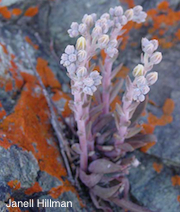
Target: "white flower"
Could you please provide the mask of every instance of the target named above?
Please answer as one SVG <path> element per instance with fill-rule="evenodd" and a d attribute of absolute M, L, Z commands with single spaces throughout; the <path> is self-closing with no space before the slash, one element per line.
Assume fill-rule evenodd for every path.
<path fill-rule="evenodd" d="M 133 100 L 143 102 L 145 100 L 145 96 L 150 90 L 150 89 L 147 82 L 146 78 L 143 76 L 138 76 L 140 77 L 136 77 L 133 83 L 134 85 L 133 96 Z"/>
<path fill-rule="evenodd" d="M 67 65 L 67 70 L 70 75 L 73 74 L 75 74 L 76 69 L 76 65 L 73 63 L 71 63 L 68 67 Z"/>
<path fill-rule="evenodd" d="M 158 47 L 158 41 L 156 40 L 155 39 L 150 41 L 146 38 L 142 38 L 142 42 L 141 40 L 142 46 L 142 50 L 149 55 L 153 55 L 152 54 Z"/>
<path fill-rule="evenodd" d="M 78 28 L 79 26 L 77 22 L 72 22 L 71 27 L 68 31 L 70 37 L 77 37 L 79 35 Z"/>
<path fill-rule="evenodd" d="M 108 47 L 116 48 L 118 44 L 117 39 L 113 39 L 111 40 L 110 41 L 108 45 L 110 46 Z"/>
<path fill-rule="evenodd" d="M 84 50 L 86 47 L 86 39 L 85 38 L 81 36 L 80 39 L 79 37 L 76 43 L 76 49 L 79 50 Z"/>
<path fill-rule="evenodd" d="M 135 16 L 138 16 L 143 9 L 143 7 L 139 5 L 138 5 L 133 8 L 133 12 Z"/>
<path fill-rule="evenodd" d="M 120 19 L 121 26 L 122 24 L 123 26 L 127 24 L 128 20 L 127 20 L 126 16 L 123 15 Z"/>
<path fill-rule="evenodd" d="M 78 53 L 78 61 L 81 62 L 85 60 L 87 56 L 87 52 L 84 50 L 79 50 Z"/>
<path fill-rule="evenodd" d="M 102 28 L 99 26 L 95 26 L 92 31 L 92 36 L 98 36 L 102 34 Z"/>
<path fill-rule="evenodd" d="M 90 15 L 85 14 L 82 20 L 82 22 L 88 26 L 90 28 L 94 25 L 96 18 L 96 14 L 94 13 Z"/>
<path fill-rule="evenodd" d="M 147 74 L 146 78 L 148 85 L 152 85 L 157 81 L 158 77 L 158 73 L 156 72 L 152 72 L 148 74 Z"/>
<path fill-rule="evenodd" d="M 161 62 L 162 58 L 162 53 L 160 52 L 157 52 L 153 53 L 153 54 L 150 59 L 150 62 L 153 64 L 159 64 Z"/>
<path fill-rule="evenodd" d="M 110 19 L 110 15 L 107 13 L 103 13 L 105 14 L 101 15 L 100 19 L 103 19 L 104 18 L 108 20 Z"/>
<path fill-rule="evenodd" d="M 98 47 L 102 49 L 106 47 L 109 41 L 109 36 L 105 34 L 103 35 L 98 39 L 98 44 L 100 46 Z"/>
<path fill-rule="evenodd" d="M 141 10 L 143 10 L 142 6 L 139 5 L 133 8 L 133 21 L 138 22 L 136 23 L 140 23 L 145 22 L 145 20 L 147 16 L 147 14 L 143 11 Z"/>
<path fill-rule="evenodd" d="M 144 71 L 144 66 L 142 64 L 138 64 L 134 69 L 133 71 L 133 75 L 134 77 L 141 76 L 143 75 Z"/>
<path fill-rule="evenodd" d="M 118 6 L 114 8 L 114 15 L 118 17 L 123 15 L 123 8 L 120 6 Z"/>
<path fill-rule="evenodd" d="M 109 12 L 111 16 L 114 16 L 119 17 L 123 15 L 123 8 L 121 6 L 117 6 L 114 8 L 110 8 Z"/>
<path fill-rule="evenodd" d="M 101 27 L 102 31 L 102 33 L 107 33 L 109 29 L 110 25 L 109 19 L 108 21 L 106 18 L 102 18 L 98 20 L 97 20 L 95 24 L 95 26 L 97 26 Z"/>
<path fill-rule="evenodd" d="M 95 91 L 97 90 L 97 86 L 101 84 L 101 80 L 102 78 L 99 73 L 98 71 L 94 71 L 92 72 L 91 72 L 89 76 L 83 80 L 83 91 L 84 93 L 92 96 Z"/>
<path fill-rule="evenodd" d="M 125 15 L 128 21 L 131 21 L 133 19 L 133 15 L 134 15 L 133 9 L 128 9 L 127 11 L 126 9 Z"/>
<path fill-rule="evenodd" d="M 85 36 L 88 32 L 87 27 L 87 25 L 83 23 L 81 24 L 80 24 L 78 29 L 81 35 Z"/>
<path fill-rule="evenodd" d="M 77 58 L 76 51 L 73 45 L 68 45 L 65 49 L 65 53 L 62 54 L 60 64 L 61 64 L 66 67 L 70 66 L 72 63 L 76 62 Z"/>
<path fill-rule="evenodd" d="M 87 69 L 84 67 L 79 67 L 77 71 L 77 77 L 80 79 L 86 76 L 87 74 Z"/>
<path fill-rule="evenodd" d="M 118 50 L 117 49 L 112 47 L 109 47 L 104 51 L 112 58 L 118 55 Z"/>

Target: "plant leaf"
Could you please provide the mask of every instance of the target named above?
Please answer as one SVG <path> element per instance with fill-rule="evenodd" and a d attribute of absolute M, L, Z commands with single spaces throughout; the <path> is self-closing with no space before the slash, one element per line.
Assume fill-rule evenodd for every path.
<path fill-rule="evenodd" d="M 99 197 L 105 200 L 113 196 L 119 189 L 121 185 L 119 184 L 120 185 L 113 186 L 109 188 L 104 188 L 100 186 L 97 185 L 95 186 L 91 189 L 93 192 L 95 194 Z"/>
<path fill-rule="evenodd" d="M 134 136 L 139 133 L 142 129 L 142 127 L 132 127 L 134 128 L 130 128 L 129 127 L 128 132 L 126 136 L 126 139 L 130 138 Z"/>
<path fill-rule="evenodd" d="M 103 173 L 104 174 L 108 173 L 117 172 L 121 171 L 122 168 L 120 168 L 122 167 L 106 159 L 98 159 L 90 163 L 88 170 L 93 173 L 97 173 L 99 174 Z"/>
<path fill-rule="evenodd" d="M 113 202 L 120 207 L 122 207 L 124 209 L 130 210 L 132 212 L 153 212 L 151 211 L 150 210 L 137 205 L 125 199 L 112 198 L 108 199 Z"/>
<path fill-rule="evenodd" d="M 131 119 L 131 123 L 133 123 L 137 121 L 145 109 L 147 105 L 148 101 L 148 97 L 146 96 L 145 100 L 139 104 L 134 113 Z"/>
<path fill-rule="evenodd" d="M 124 80 L 123 79 L 119 79 L 121 80 L 118 80 L 117 84 L 116 82 L 115 84 L 111 91 L 110 96 L 110 103 L 112 103 L 115 98 L 118 94 L 123 85 Z"/>
<path fill-rule="evenodd" d="M 114 78 L 121 69 L 123 65 L 122 63 L 120 64 L 112 71 L 111 76 L 111 80 Z"/>
<path fill-rule="evenodd" d="M 93 174 L 88 175 L 82 170 L 80 170 L 80 178 L 83 183 L 88 187 L 90 188 L 93 187 L 100 182 L 101 178 L 102 178 L 103 174 L 97 174 L 91 173 Z"/>

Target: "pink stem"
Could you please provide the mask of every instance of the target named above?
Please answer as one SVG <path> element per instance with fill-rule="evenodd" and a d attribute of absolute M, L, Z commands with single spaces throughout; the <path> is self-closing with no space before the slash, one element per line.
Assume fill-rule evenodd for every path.
<path fill-rule="evenodd" d="M 110 57 L 108 55 L 105 60 L 105 64 L 104 65 L 105 69 L 103 73 L 102 86 L 103 84 L 103 112 L 104 114 L 108 114 L 109 113 L 110 101 L 110 93 L 109 89 L 111 85 L 111 75 L 112 67 L 113 63 Z"/>
<path fill-rule="evenodd" d="M 80 156 L 80 168 L 84 171 L 88 170 L 87 169 L 88 159 L 88 150 L 86 134 L 86 118 L 83 118 L 86 112 L 87 114 L 86 108 L 83 107 L 84 103 L 84 99 L 82 99 L 81 94 L 81 92 L 77 91 L 74 96 L 74 100 L 76 108 L 75 118 L 77 123 L 78 133 L 79 137 L 80 147 L 82 152 Z"/>
<path fill-rule="evenodd" d="M 129 108 L 132 103 L 132 90 L 129 90 L 125 95 L 123 98 L 123 103 L 122 107 L 124 114 L 124 115 L 120 117 L 120 121 L 118 130 L 118 134 L 121 139 L 122 140 L 116 140 L 115 144 L 116 146 L 120 144 L 124 143 L 124 141 L 126 137 L 128 129 L 127 123 L 129 122 L 130 118 L 130 113 Z"/>

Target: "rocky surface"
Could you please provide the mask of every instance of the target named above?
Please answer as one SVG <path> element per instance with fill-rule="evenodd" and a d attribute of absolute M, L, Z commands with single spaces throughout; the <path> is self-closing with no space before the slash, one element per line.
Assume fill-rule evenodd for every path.
<path fill-rule="evenodd" d="M 15 56 L 14 60 L 22 74 L 17 77 L 12 89 L 9 88 L 7 79 L 3 81 L 3 86 L 0 90 L 1 111 L 0 138 L 0 211 L 6 211 L 4 203 L 10 198 L 17 200 L 34 198 L 35 200 L 44 198 L 49 199 L 73 201 L 73 209 L 68 211 L 93 211 L 93 207 L 86 195 L 82 195 L 86 207 L 82 208 L 76 190 L 68 183 L 54 135 L 47 118 L 48 109 L 40 89 L 30 77 L 32 70 L 21 47 L 24 46 L 35 65 L 39 60 L 39 68 L 44 77 L 44 81 L 51 90 L 58 89 L 53 92 L 69 91 L 67 84 L 68 80 L 63 68 L 59 66 L 58 58 L 68 43 L 74 43 L 74 40 L 68 37 L 67 31 L 72 21 L 80 21 L 84 13 L 95 13 L 99 14 L 108 11 L 110 7 L 120 4 L 118 0 L 85 1 L 57 0 L 32 1 L 16 0 L 1 0 L 0 5 L 0 43 L 6 45 L 8 53 Z M 125 67 L 131 70 L 140 60 L 140 37 L 158 38 L 160 42 L 160 49 L 163 53 L 164 60 L 155 68 L 159 73 L 159 80 L 152 89 L 146 117 L 143 121 L 149 117 L 147 113 L 151 113 L 159 118 L 164 114 L 162 108 L 167 98 L 172 99 L 175 104 L 175 108 L 170 116 L 174 119 L 169 123 L 160 123 L 161 127 L 156 123 L 147 123 L 154 128 L 158 141 L 156 145 L 145 151 L 136 153 L 141 163 L 138 168 L 131 170 L 129 177 L 131 185 L 130 197 L 133 201 L 154 211 L 169 212 L 176 212 L 180 210 L 179 183 L 174 181 L 174 176 L 179 176 L 180 158 L 180 133 L 179 129 L 180 111 L 180 62 L 179 57 L 180 45 L 176 32 L 180 25 L 180 20 L 176 19 L 179 10 L 180 0 L 169 0 L 169 6 L 165 4 L 159 9 L 158 5 L 162 0 L 154 1 L 135 0 L 134 4 L 140 4 L 148 11 L 155 9 L 157 18 L 162 18 L 162 29 L 165 25 L 167 29 L 162 36 L 154 24 L 156 19 L 150 18 L 147 25 L 143 25 L 138 31 L 131 26 L 130 36 L 126 35 L 122 46 L 127 47 L 121 49 L 120 56 L 118 62 L 123 62 Z M 130 7 L 133 1 L 123 0 L 121 2 L 124 8 Z M 13 8 L 19 8 L 22 12 L 18 15 L 14 15 Z M 9 58 L 1 47 L 0 52 L 8 62 Z M 25 15 L 27 10 L 33 5 L 33 9 L 29 15 Z M 50 50 L 50 41 L 54 41 L 54 51 Z M 63 96 L 57 101 L 64 102 L 68 96 Z M 2 7 L 8 6 L 5 17 Z M 44 209 L 49 212 L 58 210 L 53 208 Z M 49 70 L 53 71 L 55 75 L 46 75 Z M 167 18 L 163 19 L 160 15 L 165 13 Z M 59 79 L 61 86 L 55 79 Z M 49 82 L 46 78 L 54 80 Z M 7 126 L 12 126 L 9 131 Z M 167 20 L 173 20 L 172 24 Z M 37 109 L 32 105 L 38 105 Z M 3 73 L 0 77 L 4 79 Z M 33 211 L 39 210 L 35 207 Z M 44 112 L 40 112 L 42 107 Z"/>

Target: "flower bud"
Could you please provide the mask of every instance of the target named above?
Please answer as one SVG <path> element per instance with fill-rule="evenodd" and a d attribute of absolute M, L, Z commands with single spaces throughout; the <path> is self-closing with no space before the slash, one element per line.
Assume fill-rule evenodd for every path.
<path fill-rule="evenodd" d="M 76 65 L 73 63 L 71 63 L 68 67 L 67 65 L 67 70 L 69 74 L 74 74 L 76 70 Z"/>
<path fill-rule="evenodd" d="M 93 17 L 90 15 L 86 15 L 88 14 L 84 15 L 83 20 L 82 18 L 82 22 L 88 26 L 88 27 L 92 27 L 94 23 Z"/>
<path fill-rule="evenodd" d="M 87 33 L 87 25 L 85 24 L 80 24 L 78 29 L 81 34 L 84 35 Z"/>
<path fill-rule="evenodd" d="M 143 51 L 148 54 L 151 55 L 153 53 L 154 49 L 154 47 L 152 43 L 150 43 L 144 47 Z"/>
<path fill-rule="evenodd" d="M 77 73 L 77 77 L 80 78 L 85 77 L 87 74 L 87 69 L 84 67 L 80 67 L 79 69 L 78 67 Z"/>
<path fill-rule="evenodd" d="M 110 15 L 108 13 L 104 13 L 101 17 L 102 18 L 104 18 L 108 20 L 110 19 Z"/>
<path fill-rule="evenodd" d="M 107 43 L 108 45 L 109 40 L 109 36 L 105 34 L 101 36 L 98 40 L 99 47 L 102 48 L 106 47 Z"/>
<path fill-rule="evenodd" d="M 147 74 L 146 78 L 148 85 L 152 85 L 157 81 L 158 77 L 158 73 L 156 72 L 152 72 L 148 74 Z"/>
<path fill-rule="evenodd" d="M 79 50 L 84 50 L 86 47 L 86 39 L 85 38 L 81 36 L 80 39 L 79 37 L 76 43 L 76 49 Z"/>
<path fill-rule="evenodd" d="M 153 45 L 154 47 L 154 51 L 158 48 L 159 42 L 158 44 L 158 40 L 154 39 L 150 41 Z"/>
<path fill-rule="evenodd" d="M 85 60 L 87 56 L 87 52 L 84 50 L 79 50 L 78 53 L 78 61 L 81 62 Z"/>
<path fill-rule="evenodd" d="M 118 43 L 116 39 L 112 39 L 111 41 L 110 39 L 109 45 L 110 47 L 115 48 L 117 47 Z"/>
<path fill-rule="evenodd" d="M 133 13 L 134 15 L 133 9 L 128 9 L 127 11 L 126 9 L 125 15 L 128 21 L 131 21 L 133 18 Z"/>
<path fill-rule="evenodd" d="M 135 6 L 133 9 L 134 15 L 137 16 L 138 16 L 143 9 L 142 6 L 138 5 L 139 6 Z"/>
<path fill-rule="evenodd" d="M 120 19 L 121 26 L 122 25 L 126 25 L 128 21 L 126 17 L 126 16 L 123 15 Z"/>
<path fill-rule="evenodd" d="M 161 62 L 162 58 L 162 53 L 160 52 L 157 52 L 153 53 L 153 54 L 150 59 L 150 62 L 154 64 L 159 64 Z"/>
<path fill-rule="evenodd" d="M 65 49 L 65 53 L 68 54 L 73 54 L 75 50 L 74 46 L 72 45 L 68 45 Z"/>
<path fill-rule="evenodd" d="M 79 26 L 77 22 L 72 22 L 71 27 L 71 29 L 76 30 L 78 30 L 78 26 Z"/>
<path fill-rule="evenodd" d="M 118 17 L 123 15 L 123 8 L 121 6 L 117 6 L 116 8 L 115 6 L 114 15 Z"/>
<path fill-rule="evenodd" d="M 135 81 L 134 81 L 137 86 L 137 87 L 141 87 L 147 85 L 147 81 L 145 77 L 143 76 L 139 76 L 135 78 Z"/>
<path fill-rule="evenodd" d="M 135 76 L 133 77 L 142 76 L 144 72 L 144 66 L 140 64 L 139 64 L 134 68 L 133 72 L 133 76 Z"/>
<path fill-rule="evenodd" d="M 96 26 L 96 28 L 95 26 L 92 32 L 92 35 L 95 36 L 103 34 L 102 33 L 102 28 L 100 26 Z"/>

